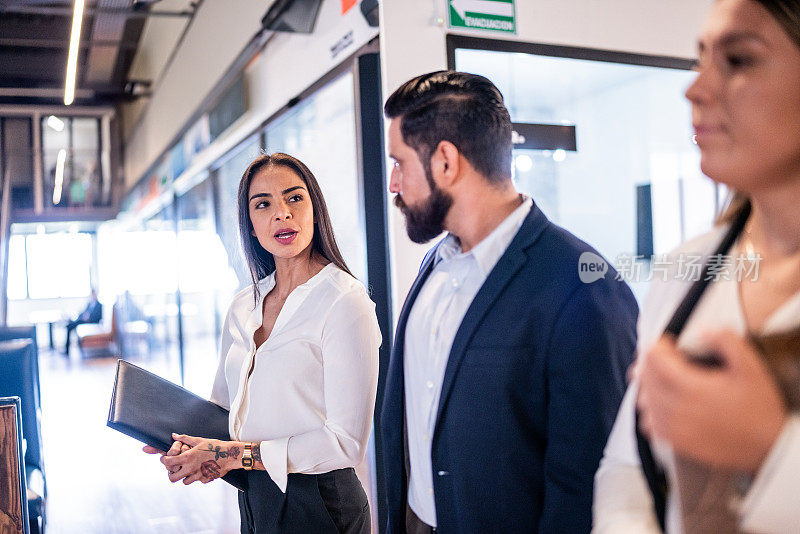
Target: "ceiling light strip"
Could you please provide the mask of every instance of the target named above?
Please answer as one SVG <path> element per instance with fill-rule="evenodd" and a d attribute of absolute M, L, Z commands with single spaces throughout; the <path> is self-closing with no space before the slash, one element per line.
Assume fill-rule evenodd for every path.
<path fill-rule="evenodd" d="M 61 200 L 63 184 L 64 171 L 66 159 L 66 149 L 60 149 L 57 156 L 57 162 L 55 176 L 55 180 L 53 198 L 53 205 L 58 205 Z"/>
<path fill-rule="evenodd" d="M 47 119 L 46 123 L 49 127 L 58 132 L 62 132 L 65 125 L 63 121 L 54 115 L 50 115 Z"/>
<path fill-rule="evenodd" d="M 75 0 L 69 50 L 68 55 L 64 101 L 65 105 L 70 105 L 74 101 L 76 80 L 77 63 L 80 38 L 84 6 L 84 0 Z"/>

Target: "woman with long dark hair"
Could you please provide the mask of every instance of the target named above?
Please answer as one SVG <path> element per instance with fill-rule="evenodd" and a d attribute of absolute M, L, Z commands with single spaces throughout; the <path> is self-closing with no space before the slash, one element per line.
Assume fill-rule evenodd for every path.
<path fill-rule="evenodd" d="M 708 269 L 701 278 L 673 276 L 669 281 L 654 281 L 638 323 L 640 357 L 596 476 L 594 510 L 596 533 L 652 532 L 688 533 L 797 532 L 800 527 L 800 328 L 800 2 L 796 0 L 716 0 L 699 42 L 698 76 L 685 94 L 692 104 L 692 119 L 704 174 L 736 192 L 729 207 L 712 232 L 682 245 L 673 255 L 676 276 L 689 256 L 703 257 Z"/>
<path fill-rule="evenodd" d="M 381 338 L 373 305 L 363 285 L 351 275 L 337 247 L 326 205 L 317 181 L 307 166 L 292 156 L 278 153 L 257 157 L 244 172 L 238 191 L 239 224 L 241 237 L 253 283 L 234 297 L 222 331 L 219 365 L 211 400 L 230 410 L 230 442 L 175 434 L 173 448 L 162 458 L 172 481 L 207 483 L 237 468 L 247 471 L 247 490 L 239 493 L 242 533 L 331 532 L 370 533 L 370 516 L 367 497 L 353 469 L 364 457 L 371 428 L 377 386 L 378 354 Z"/>

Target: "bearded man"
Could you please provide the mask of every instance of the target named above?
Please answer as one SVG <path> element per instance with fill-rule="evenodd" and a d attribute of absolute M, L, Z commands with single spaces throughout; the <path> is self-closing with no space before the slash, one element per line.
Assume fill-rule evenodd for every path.
<path fill-rule="evenodd" d="M 446 230 L 447 234 L 427 255 L 399 316 L 382 408 L 383 456 L 385 462 L 388 533 L 590 532 L 593 478 L 626 387 L 625 373 L 634 356 L 637 304 L 629 288 L 609 268 L 605 276 L 586 284 L 579 277 L 581 254 L 597 252 L 572 234 L 550 222 L 530 198 L 517 192 L 511 180 L 512 132 L 510 117 L 499 90 L 484 76 L 442 70 L 406 81 L 384 104 L 390 123 L 387 145 L 395 162 L 389 188 L 406 219 L 408 236 L 417 243 L 427 242 Z"/>

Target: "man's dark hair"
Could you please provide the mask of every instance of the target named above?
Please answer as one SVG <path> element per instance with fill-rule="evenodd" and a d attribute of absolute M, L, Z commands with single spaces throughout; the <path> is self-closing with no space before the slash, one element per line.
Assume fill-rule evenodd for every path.
<path fill-rule="evenodd" d="M 450 141 L 475 169 L 490 181 L 497 182 L 511 178 L 512 140 L 512 130 L 510 116 L 500 92 L 494 84 L 483 76 L 453 71 L 438 71 L 416 77 L 403 84 L 387 100 L 383 111 L 389 119 L 401 117 L 401 132 L 405 143 L 415 149 L 426 170 L 430 172 L 430 158 L 441 141 Z"/>

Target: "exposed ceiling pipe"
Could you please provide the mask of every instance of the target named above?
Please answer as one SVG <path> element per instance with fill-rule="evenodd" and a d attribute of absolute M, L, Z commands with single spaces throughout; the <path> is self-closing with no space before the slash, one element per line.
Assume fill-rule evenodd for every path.
<path fill-rule="evenodd" d="M 93 16 L 104 14 L 116 15 L 132 18 L 167 17 L 174 18 L 191 18 L 193 15 L 193 11 L 170 11 L 158 10 L 136 11 L 128 9 L 116 9 L 95 7 L 86 9 L 84 13 L 87 16 Z M 0 8 L 0 13 L 11 13 L 37 15 L 60 15 L 67 16 L 72 14 L 73 10 L 68 8 L 41 6 L 6 6 Z"/>
<path fill-rule="evenodd" d="M 89 86 L 97 86 L 114 79 L 114 75 L 121 51 L 119 46 L 95 46 L 88 50 L 84 64 L 84 70 L 82 76 L 82 84 Z M 91 18 L 91 38 L 106 41 L 122 40 L 126 27 L 130 24 L 144 24 L 140 21 L 130 21 L 124 16 L 105 13 Z M 132 6 L 132 0 L 97 0 L 96 8 L 112 8 L 121 10 Z"/>
<path fill-rule="evenodd" d="M 31 38 L 8 38 L 0 37 L 0 47 L 48 48 L 53 49 L 60 49 L 67 48 L 70 42 L 66 40 Z M 84 48 L 89 48 L 95 46 L 111 46 L 134 50 L 138 47 L 138 42 L 134 41 L 112 40 L 90 39 L 92 40 L 85 40 L 80 42 L 80 46 Z"/>
<path fill-rule="evenodd" d="M 56 88 L 34 88 L 12 87 L 0 87 L 0 97 L 20 97 L 43 98 L 58 98 L 64 95 L 64 90 Z M 90 99 L 95 97 L 95 91 L 84 89 L 78 89 L 74 92 L 76 97 L 84 99 Z"/>

